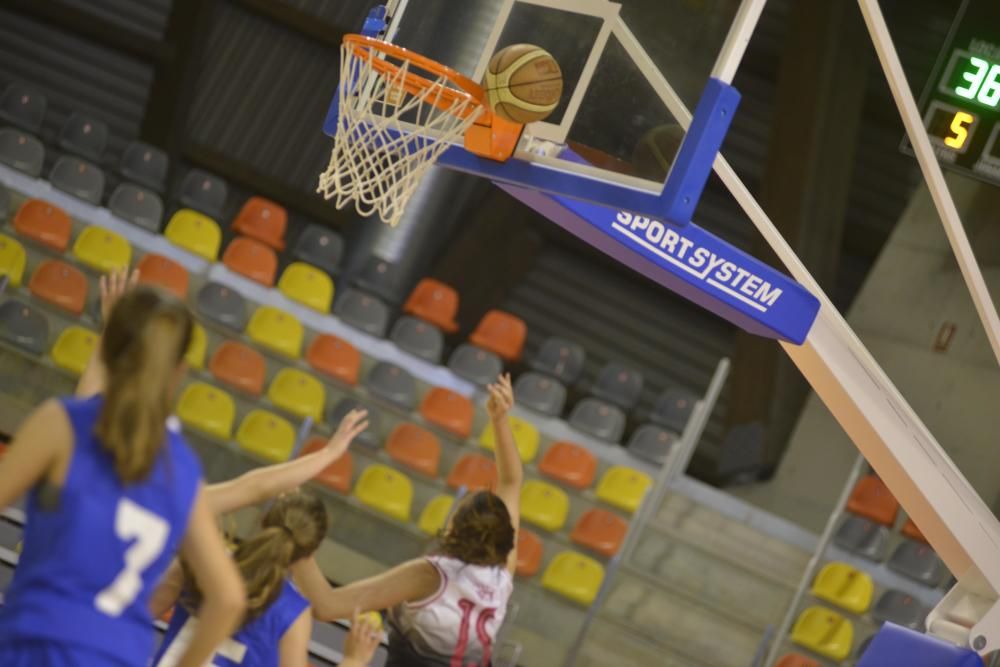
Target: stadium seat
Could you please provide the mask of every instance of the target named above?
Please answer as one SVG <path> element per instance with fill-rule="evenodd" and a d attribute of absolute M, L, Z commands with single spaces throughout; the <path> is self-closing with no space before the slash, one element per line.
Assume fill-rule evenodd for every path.
<path fill-rule="evenodd" d="M 919 542 L 928 543 L 926 538 L 910 517 L 909 516 L 901 528 L 901 534 L 909 538 Z"/>
<path fill-rule="evenodd" d="M 637 510 L 652 482 L 649 476 L 642 472 L 625 466 L 616 465 L 609 468 L 602 477 L 596 489 L 596 494 L 599 499 L 618 508 L 631 513 Z"/>
<path fill-rule="evenodd" d="M 387 466 L 379 464 L 372 464 L 363 471 L 355 487 L 354 493 L 362 503 L 378 511 L 402 522 L 407 522 L 409 518 L 413 496 L 412 482 L 403 474 Z"/>
<path fill-rule="evenodd" d="M 390 334 L 390 340 L 403 351 L 435 364 L 440 363 L 444 348 L 444 338 L 441 330 L 428 323 L 416 318 L 408 316 L 401 316 L 395 323 Z"/>
<path fill-rule="evenodd" d="M 610 558 L 616 554 L 625 538 L 628 527 L 628 523 L 616 514 L 599 508 L 593 508 L 585 512 L 577 521 L 570 536 L 573 542 L 586 547 L 606 557 Z"/>
<path fill-rule="evenodd" d="M 299 369 L 290 367 L 284 367 L 276 374 L 268 389 L 268 398 L 275 405 L 301 418 L 310 417 L 315 422 L 322 422 L 326 399 L 326 392 L 321 382 L 314 377 Z"/>
<path fill-rule="evenodd" d="M 797 653 L 791 653 L 783 656 L 775 663 L 775 667 L 823 667 L 820 663 L 813 659 Z"/>
<path fill-rule="evenodd" d="M 591 485 L 596 475 L 597 467 L 597 459 L 590 451 L 576 444 L 564 441 L 559 441 L 551 445 L 545 453 L 539 465 L 539 469 L 544 475 L 578 489 L 585 489 Z"/>
<path fill-rule="evenodd" d="M 29 282 L 30 291 L 37 297 L 72 313 L 78 316 L 82 314 L 86 305 L 88 286 L 87 279 L 79 269 L 61 260 L 46 260 L 37 266 Z"/>
<path fill-rule="evenodd" d="M 469 491 L 496 489 L 497 479 L 497 472 L 494 460 L 478 454 L 466 454 L 457 461 L 450 472 L 446 483 L 455 490 L 464 487 Z"/>
<path fill-rule="evenodd" d="M 232 224 L 232 229 L 236 232 L 257 240 L 278 251 L 283 251 L 285 247 L 285 236 L 288 219 L 287 211 L 281 206 L 274 202 L 262 197 L 254 196 L 246 201 Z"/>
<path fill-rule="evenodd" d="M 457 347 L 448 360 L 448 368 L 457 375 L 478 385 L 484 386 L 495 381 L 504 368 L 499 357 L 493 353 L 469 344 L 462 344 Z"/>
<path fill-rule="evenodd" d="M 427 322 L 447 333 L 454 333 L 458 331 L 458 325 L 455 319 L 459 306 L 459 297 L 455 289 L 445 283 L 429 278 L 424 278 L 416 286 L 404 304 L 403 311 Z"/>
<path fill-rule="evenodd" d="M 209 363 L 209 370 L 216 379 L 254 396 L 259 396 L 263 390 L 266 373 L 266 363 L 262 355 L 255 349 L 237 341 L 226 340 L 216 348 Z"/>
<path fill-rule="evenodd" d="M 203 382 L 194 382 L 185 388 L 178 402 L 177 415 L 184 424 L 221 440 L 229 440 L 236 414 L 235 404 L 231 396 L 222 390 Z"/>
<path fill-rule="evenodd" d="M 419 517 L 417 524 L 421 531 L 428 535 L 434 536 L 440 534 L 446 524 L 449 515 L 454 504 L 454 497 L 446 494 L 442 494 L 434 497 L 426 504 Z"/>
<path fill-rule="evenodd" d="M 291 254 L 297 259 L 317 267 L 331 274 L 335 274 L 339 272 L 344 249 L 343 241 L 339 234 L 323 226 L 310 224 L 300 235 Z"/>
<path fill-rule="evenodd" d="M 158 194 L 130 183 L 121 183 L 114 190 L 108 201 L 108 207 L 112 214 L 143 229 L 158 234 L 162 222 L 163 214 L 163 203 Z"/>
<path fill-rule="evenodd" d="M 543 545 L 539 537 L 528 529 L 521 527 L 517 532 L 516 548 L 517 552 L 516 575 L 523 577 L 530 577 L 536 575 L 541 566 L 543 555 Z"/>
<path fill-rule="evenodd" d="M 529 479 L 522 485 L 521 500 L 521 515 L 526 521 L 552 532 L 560 530 L 566 522 L 569 509 L 569 499 L 566 493 L 556 486 L 537 479 Z"/>
<path fill-rule="evenodd" d="M 26 252 L 22 244 L 15 239 L 5 234 L 0 234 L 0 275 L 6 276 L 10 285 L 18 288 L 22 282 L 27 260 Z"/>
<path fill-rule="evenodd" d="M 334 429 L 350 411 L 357 409 L 367 410 L 367 420 L 369 424 L 368 428 L 356 437 L 355 441 L 370 447 L 376 447 L 381 444 L 380 429 L 380 415 L 378 411 L 350 397 L 339 400 L 330 410 L 327 421 Z"/>
<path fill-rule="evenodd" d="M 249 338 L 259 344 L 291 358 L 298 358 L 300 354 L 304 335 L 303 325 L 292 315 L 272 306 L 261 305 L 253 314 L 245 330 Z"/>
<path fill-rule="evenodd" d="M 186 363 L 191 367 L 197 369 L 203 368 L 205 358 L 207 351 L 207 335 L 204 328 L 198 322 L 194 322 L 193 325 L 191 338 L 188 349 L 185 356 Z"/>
<path fill-rule="evenodd" d="M 41 128 L 47 108 L 47 100 L 45 96 L 31 87 L 17 82 L 10 82 L 0 96 L 0 120 L 13 124 L 37 134 Z"/>
<path fill-rule="evenodd" d="M 78 376 L 84 371 L 97 343 L 98 334 L 78 325 L 71 325 L 61 332 L 51 351 L 51 357 L 56 365 Z"/>
<path fill-rule="evenodd" d="M 670 387 L 659 395 L 650 414 L 650 420 L 678 433 L 683 432 L 698 398 L 694 393 L 680 387 Z"/>
<path fill-rule="evenodd" d="M 45 156 L 45 149 L 42 143 L 34 136 L 22 130 L 8 127 L 0 129 L 0 162 L 33 178 L 38 178 L 42 172 Z"/>
<path fill-rule="evenodd" d="M 278 258 L 273 249 L 261 242 L 248 237 L 237 237 L 230 242 L 224 251 L 222 260 L 225 266 L 235 272 L 267 287 L 273 287 L 278 267 Z"/>
<path fill-rule="evenodd" d="M 322 471 L 314 480 L 323 485 L 342 494 L 349 494 L 353 473 L 353 459 L 350 451 L 347 451 Z M 303 448 L 299 456 L 305 456 L 326 447 L 327 439 L 317 436 L 309 440 Z"/>
<path fill-rule="evenodd" d="M 526 463 L 533 461 L 537 455 L 540 443 L 540 435 L 537 428 L 530 422 L 521 418 L 509 416 L 509 422 L 521 460 Z M 488 422 L 480 435 L 479 444 L 490 451 L 495 451 L 496 440 L 492 425 Z"/>
<path fill-rule="evenodd" d="M 312 309 L 325 314 L 329 312 L 334 296 L 334 284 L 328 274 L 308 264 L 301 262 L 293 262 L 285 268 L 278 283 L 279 290 L 287 297 Z"/>
<path fill-rule="evenodd" d="M 74 111 L 61 127 L 57 145 L 63 150 L 99 164 L 107 147 L 109 133 L 107 123 L 77 111 Z"/>
<path fill-rule="evenodd" d="M 874 561 L 881 561 L 886 555 L 890 533 L 887 528 L 858 516 L 848 515 L 840 525 L 834 537 L 835 545 L 845 550 Z"/>
<path fill-rule="evenodd" d="M 859 615 L 865 613 L 871 605 L 874 589 L 873 581 L 868 574 L 845 563 L 837 562 L 830 562 L 825 565 L 815 577 L 812 587 L 812 594 L 819 599 L 823 600 L 852 613 Z"/>
<path fill-rule="evenodd" d="M 434 434 L 412 423 L 402 422 L 390 434 L 385 443 L 386 452 L 397 462 L 430 477 L 437 476 L 441 453 L 441 447 L 440 442 Z"/>
<path fill-rule="evenodd" d="M 594 559 L 572 551 L 565 551 L 556 555 L 545 570 L 542 579 L 542 586 L 569 599 L 582 605 L 588 606 L 594 601 L 603 581 L 604 569 L 602 565 Z"/>
<path fill-rule="evenodd" d="M 677 436 L 669 431 L 655 424 L 643 424 L 633 433 L 628 442 L 627 449 L 637 457 L 659 464 L 664 463 L 673 445 L 677 440 Z"/>
<path fill-rule="evenodd" d="M 939 585 L 947 572 L 943 563 L 929 545 L 904 538 L 894 551 L 887 564 L 890 569 L 904 576 L 931 587 L 935 587 Z"/>
<path fill-rule="evenodd" d="M 181 184 L 179 200 L 183 206 L 200 212 L 214 219 L 221 219 L 228 195 L 228 188 L 226 183 L 220 178 L 199 169 L 192 169 L 185 176 Z"/>
<path fill-rule="evenodd" d="M 49 330 L 48 320 L 37 310 L 17 299 L 12 299 L 0 304 L 0 338 L 17 347 L 37 355 L 43 355 L 48 348 Z"/>
<path fill-rule="evenodd" d="M 305 357 L 310 366 L 317 371 L 349 385 L 356 385 L 361 365 L 361 354 L 355 347 L 345 340 L 330 334 L 320 334 L 314 338 L 307 349 Z"/>
<path fill-rule="evenodd" d="M 894 525 L 899 509 L 899 504 L 883 482 L 875 474 L 870 474 L 858 480 L 847 503 L 847 510 L 853 514 L 867 518 L 873 521 L 890 527 Z"/>
<path fill-rule="evenodd" d="M 15 215 L 13 222 L 14 230 L 20 235 L 32 240 L 60 253 L 64 252 L 68 246 L 72 231 L 72 224 L 68 215 L 59 207 L 39 199 L 28 199 L 20 207 Z"/>
<path fill-rule="evenodd" d="M 621 409 L 596 398 L 585 398 L 576 404 L 571 413 L 568 422 L 573 428 L 607 442 L 617 443 L 621 440 L 625 427 L 625 416 Z"/>
<path fill-rule="evenodd" d="M 365 385 L 370 394 L 378 398 L 389 402 L 408 410 L 413 409 L 417 402 L 417 387 L 415 379 L 408 371 L 390 362 L 380 361 L 372 367 L 365 380 Z"/>
<path fill-rule="evenodd" d="M 196 297 L 196 305 L 201 316 L 217 324 L 234 330 L 241 331 L 245 328 L 247 323 L 246 304 L 244 299 L 240 294 L 221 284 L 207 281 L 201 288 Z"/>
<path fill-rule="evenodd" d="M 425 420 L 450 432 L 463 439 L 468 437 L 471 433 L 475 410 L 474 406 L 468 398 L 448 389 L 441 387 L 433 387 L 426 393 L 420 407 L 420 413 Z"/>
<path fill-rule="evenodd" d="M 469 338 L 470 343 L 494 353 L 509 362 L 519 361 L 527 334 L 527 327 L 523 320 L 511 314 L 498 310 L 491 310 L 482 318 Z"/>
<path fill-rule="evenodd" d="M 127 269 L 131 263 L 132 251 L 130 244 L 125 238 L 111 230 L 91 226 L 84 228 L 77 238 L 73 246 L 73 255 L 78 261 L 95 270 L 104 273 L 122 269 Z"/>
<path fill-rule="evenodd" d="M 177 246 L 212 262 L 216 261 L 221 243 L 221 230 L 214 220 L 199 212 L 189 209 L 182 209 L 173 214 L 164 231 L 165 237 Z"/>
<path fill-rule="evenodd" d="M 53 166 L 48 179 L 52 186 L 95 206 L 101 205 L 105 184 L 105 177 L 103 171 L 93 164 L 72 156 L 64 155 L 59 158 Z"/>
<path fill-rule="evenodd" d="M 921 632 L 923 631 L 926 618 L 929 612 L 921 603 L 906 592 L 895 590 L 886 590 L 879 598 L 871 610 L 872 618 L 879 623 L 889 622 Z"/>
<path fill-rule="evenodd" d="M 812 606 L 805 609 L 798 617 L 794 624 L 791 635 L 792 641 L 827 658 L 837 661 L 844 660 L 850 654 L 853 642 L 854 630 L 851 622 L 833 610 L 818 606 Z"/>
<path fill-rule="evenodd" d="M 386 304 L 372 296 L 353 288 L 347 288 L 342 291 L 335 304 L 334 313 L 347 324 L 373 336 L 384 337 L 389 322 L 389 310 Z"/>
<path fill-rule="evenodd" d="M 642 392 L 644 381 L 642 374 L 637 370 L 629 368 L 619 362 L 610 362 L 600 370 L 590 392 L 594 396 L 614 404 L 626 411 L 632 410 L 638 402 Z"/>
<path fill-rule="evenodd" d="M 150 253 L 141 258 L 136 267 L 139 273 L 139 283 L 157 286 L 173 294 L 182 301 L 186 300 L 189 283 L 189 276 L 187 270 L 181 265 L 169 258 L 158 254 Z"/>
<path fill-rule="evenodd" d="M 402 301 L 402 287 L 400 281 L 400 273 L 398 265 L 375 256 L 369 256 L 365 261 L 353 282 L 354 285 L 388 303 L 396 305 Z"/>
<path fill-rule="evenodd" d="M 271 462 L 282 462 L 289 459 L 295 446 L 296 432 L 291 423 L 275 414 L 265 410 L 253 409 L 242 421 L 237 431 L 236 440 L 242 449 Z"/>
<path fill-rule="evenodd" d="M 0 222 L 6 221 L 11 211 L 11 202 L 10 191 L 0 182 Z"/>
<path fill-rule="evenodd" d="M 514 392 L 518 403 L 547 416 L 559 416 L 564 408 L 566 399 L 566 388 L 558 381 L 548 376 L 535 372 L 530 372 L 520 375 L 515 383 Z"/>
<path fill-rule="evenodd" d="M 139 141 L 133 141 L 128 145 L 123 153 L 119 167 L 119 173 L 128 180 L 161 193 L 165 191 L 169 161 L 165 152 L 158 148 Z"/>

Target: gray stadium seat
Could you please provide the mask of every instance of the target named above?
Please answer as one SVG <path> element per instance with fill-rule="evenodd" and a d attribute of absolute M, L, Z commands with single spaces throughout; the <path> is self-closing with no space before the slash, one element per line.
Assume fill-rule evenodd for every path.
<path fill-rule="evenodd" d="M 665 461 L 669 452 L 679 437 L 675 434 L 655 424 L 645 424 L 637 428 L 630 438 L 627 447 L 630 452 L 636 456 L 661 465 Z"/>
<path fill-rule="evenodd" d="M 13 579 L 14 572 L 14 568 L 4 562 L 0 562 L 0 604 L 3 603 L 4 596 L 3 591 L 8 590 Z"/>
<path fill-rule="evenodd" d="M 223 326 L 234 330 L 241 331 L 246 327 L 248 317 L 245 299 L 240 294 L 225 286 L 218 283 L 208 282 L 199 291 L 196 298 L 197 308 L 203 317 Z"/>
<path fill-rule="evenodd" d="M 934 587 L 940 584 L 947 572 L 943 563 L 930 546 L 919 542 L 904 538 L 894 551 L 887 564 L 890 569 L 904 576 L 929 586 Z"/>
<path fill-rule="evenodd" d="M 179 200 L 184 207 L 190 208 L 201 212 L 216 220 L 221 219 L 228 196 L 228 187 L 225 181 L 219 177 L 198 169 L 192 169 L 186 175 L 182 182 Z"/>
<path fill-rule="evenodd" d="M 48 320 L 37 310 L 17 299 L 12 299 L 0 304 L 0 338 L 11 344 L 36 355 L 43 355 L 48 348 L 49 332 Z"/>
<path fill-rule="evenodd" d="M 625 416 L 621 409 L 614 405 L 595 398 L 585 398 L 578 403 L 572 411 L 568 420 L 571 426 L 606 442 L 617 443 L 621 440 L 625 426 Z"/>
<path fill-rule="evenodd" d="M 108 127 L 104 122 L 79 112 L 73 112 L 61 129 L 58 144 L 60 148 L 66 151 L 95 162 L 100 162 L 107 147 L 108 135 Z"/>
<path fill-rule="evenodd" d="M 503 370 L 502 362 L 496 354 L 467 343 L 462 343 L 451 355 L 448 362 L 449 369 L 457 375 L 478 385 L 483 386 L 495 381 L 497 377 Z"/>
<path fill-rule="evenodd" d="M 58 159 L 50 172 L 49 181 L 56 188 L 94 205 L 99 205 L 103 196 L 105 177 L 103 171 L 94 165 L 73 156 L 65 155 Z"/>
<path fill-rule="evenodd" d="M 371 395 L 409 410 L 415 407 L 418 399 L 416 381 L 408 371 L 390 362 L 382 361 L 374 365 L 365 379 L 365 386 Z"/>
<path fill-rule="evenodd" d="M 907 593 L 896 590 L 887 590 L 881 595 L 871 611 L 872 618 L 880 623 L 889 622 L 918 631 L 923 632 L 925 619 L 929 611 L 922 604 Z"/>
<path fill-rule="evenodd" d="M 635 407 L 640 397 L 643 386 L 643 376 L 639 371 L 629 368 L 618 362 L 610 362 L 602 368 L 591 390 L 591 394 L 614 404 L 627 411 Z"/>
<path fill-rule="evenodd" d="M 340 422 L 352 409 L 364 409 L 368 411 L 367 419 L 369 423 L 368 428 L 356 437 L 356 441 L 369 446 L 378 447 L 381 441 L 380 416 L 377 410 L 352 398 L 343 398 L 328 411 L 328 423 L 335 429 Z"/>
<path fill-rule="evenodd" d="M 565 385 L 572 385 L 578 380 L 583 368 L 586 358 L 585 351 L 580 345 L 558 337 L 550 337 L 544 341 L 541 347 L 529 364 L 532 370 L 546 374 L 556 378 Z"/>
<path fill-rule="evenodd" d="M 109 198 L 108 207 L 113 214 L 137 226 L 155 233 L 159 231 L 163 214 L 163 203 L 158 194 L 131 183 L 120 183 Z"/>
<path fill-rule="evenodd" d="M 344 250 L 344 243 L 342 237 L 335 232 L 320 225 L 310 224 L 300 235 L 293 249 L 292 253 L 295 258 L 334 274 L 339 273 Z"/>
<path fill-rule="evenodd" d="M 12 128 L 1 128 L 0 133 L 0 162 L 37 179 L 42 173 L 45 153 L 44 147 L 38 139 L 23 130 Z"/>
<path fill-rule="evenodd" d="M 11 213 L 11 209 L 10 194 L 6 187 L 2 184 L 0 184 L 0 222 L 1 222 L 7 219 Z"/>
<path fill-rule="evenodd" d="M 888 548 L 889 532 L 887 528 L 862 517 L 851 515 L 847 515 L 835 534 L 834 543 L 840 548 L 874 561 L 880 561 L 884 559 Z"/>
<path fill-rule="evenodd" d="M 384 337 L 387 329 L 389 318 L 389 309 L 382 301 L 375 297 L 356 289 L 346 288 L 335 302 L 334 314 L 351 326 L 374 336 Z"/>
<path fill-rule="evenodd" d="M 14 551 L 17 545 L 22 539 L 23 531 L 22 527 L 11 523 L 3 519 L 0 519 L 0 546 Z"/>
<path fill-rule="evenodd" d="M 694 393 L 680 387 L 671 387 L 664 391 L 657 399 L 650 415 L 651 420 L 677 432 L 683 432 L 694 406 L 698 399 Z"/>
<path fill-rule="evenodd" d="M 440 363 L 444 348 L 444 335 L 437 327 L 416 318 L 408 316 L 402 316 L 395 322 L 389 338 L 401 349 L 416 356 L 436 364 Z"/>
<path fill-rule="evenodd" d="M 378 297 L 391 304 L 400 304 L 405 296 L 401 283 L 399 273 L 399 267 L 395 264 L 384 260 L 376 256 L 370 256 L 353 282 L 358 287 Z"/>
<path fill-rule="evenodd" d="M 160 149 L 143 142 L 135 141 L 127 146 L 122 156 L 119 166 L 119 173 L 128 180 L 150 188 L 161 194 L 165 190 L 169 161 L 165 152 Z"/>
<path fill-rule="evenodd" d="M 18 126 L 34 134 L 39 132 L 44 118 L 47 106 L 47 101 L 44 95 L 20 83 L 14 82 L 8 85 L 0 97 L 0 119 Z"/>
<path fill-rule="evenodd" d="M 557 416 L 561 414 L 566 402 L 566 388 L 557 380 L 537 372 L 527 372 L 518 377 L 514 387 L 514 394 L 518 403 L 528 408 L 549 416 Z"/>

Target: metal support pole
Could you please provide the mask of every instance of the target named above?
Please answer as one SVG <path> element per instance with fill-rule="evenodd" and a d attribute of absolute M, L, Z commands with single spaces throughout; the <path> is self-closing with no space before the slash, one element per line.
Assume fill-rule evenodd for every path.
<path fill-rule="evenodd" d="M 743 0 L 711 73 L 711 77 L 727 83 L 732 83 L 760 17 L 768 0 Z"/>

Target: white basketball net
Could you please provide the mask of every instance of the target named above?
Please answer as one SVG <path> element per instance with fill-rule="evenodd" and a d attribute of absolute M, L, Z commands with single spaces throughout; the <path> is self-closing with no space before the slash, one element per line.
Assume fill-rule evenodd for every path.
<path fill-rule="evenodd" d="M 449 82 L 447 75 L 421 74 L 430 85 L 405 88 L 411 64 L 409 60 L 388 55 L 371 48 L 360 49 L 345 42 L 341 49 L 342 61 L 339 88 L 339 115 L 331 160 L 326 171 L 320 175 L 318 191 L 327 199 L 334 198 L 338 209 L 353 201 L 358 214 L 368 216 L 377 212 L 385 223 L 395 226 L 401 218 L 408 202 L 425 173 L 441 153 L 471 125 L 482 110 L 481 104 L 469 95 L 442 95 Z M 385 61 L 375 63 L 383 58 L 399 66 L 395 72 L 385 72 Z"/>

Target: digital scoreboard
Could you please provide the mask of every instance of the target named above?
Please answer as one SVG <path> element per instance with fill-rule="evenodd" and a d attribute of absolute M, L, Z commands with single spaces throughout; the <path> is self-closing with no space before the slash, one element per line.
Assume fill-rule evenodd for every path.
<path fill-rule="evenodd" d="M 977 178 L 1000 184 L 1000 0 L 963 0 L 921 99 L 924 124 L 939 161 L 946 167 L 962 171 Z M 909 142 L 905 137 L 902 146 L 905 153 L 914 154 Z"/>

